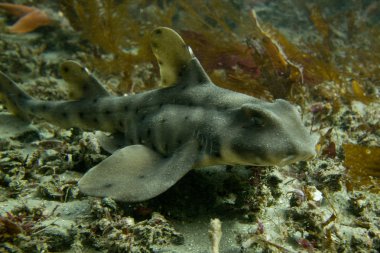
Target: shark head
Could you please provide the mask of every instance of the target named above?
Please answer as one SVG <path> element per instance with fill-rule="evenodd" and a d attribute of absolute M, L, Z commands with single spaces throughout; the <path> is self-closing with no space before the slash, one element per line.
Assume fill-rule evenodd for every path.
<path fill-rule="evenodd" d="M 296 162 L 311 159 L 316 155 L 315 146 L 319 138 L 318 134 L 311 134 L 301 121 L 301 117 L 296 107 L 284 100 L 279 99 L 272 102 L 256 101 L 252 103 L 243 104 L 240 108 L 234 110 L 231 114 L 230 129 L 227 134 L 225 143 L 223 146 L 222 155 L 226 157 L 234 163 L 244 165 L 248 164 L 255 165 L 273 165 L 282 166 Z"/>

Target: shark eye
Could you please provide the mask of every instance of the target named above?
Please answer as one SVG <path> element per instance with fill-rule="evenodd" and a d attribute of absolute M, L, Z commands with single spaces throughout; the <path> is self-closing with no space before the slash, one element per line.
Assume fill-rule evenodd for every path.
<path fill-rule="evenodd" d="M 262 116 L 262 115 L 257 114 L 252 116 L 251 115 L 250 122 L 251 124 L 255 126 L 263 126 L 264 124 L 264 120 Z"/>
<path fill-rule="evenodd" d="M 265 113 L 264 111 L 259 109 L 254 106 L 250 105 L 243 105 L 242 108 L 241 107 L 245 119 L 245 123 L 243 127 L 245 128 L 254 127 L 254 126 L 259 127 L 264 126 L 265 122 L 265 117 L 266 119 Z"/>
<path fill-rule="evenodd" d="M 265 126 L 265 122 L 264 118 L 260 115 L 253 115 L 255 116 L 251 116 L 247 119 L 246 117 L 246 119 L 241 126 L 242 128 L 249 129 L 260 127 L 261 127 Z"/>

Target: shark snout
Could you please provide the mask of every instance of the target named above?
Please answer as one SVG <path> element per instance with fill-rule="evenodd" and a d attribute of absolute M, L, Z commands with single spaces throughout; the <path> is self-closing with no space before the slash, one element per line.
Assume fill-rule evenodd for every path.
<path fill-rule="evenodd" d="M 290 155 L 286 157 L 281 160 L 278 163 L 279 166 L 283 166 L 300 161 L 306 161 L 311 159 L 315 157 L 316 153 L 315 151 L 309 151 L 305 152 L 301 152 L 297 154 L 291 155 Z"/>
<path fill-rule="evenodd" d="M 318 141 L 319 137 L 312 135 L 314 136 L 310 136 L 310 138 L 309 142 L 295 143 L 293 143 L 293 146 L 291 154 L 289 154 L 279 162 L 280 167 L 281 166 L 289 164 L 300 161 L 305 161 L 313 159 L 316 155 L 317 153 L 315 147 Z"/>
<path fill-rule="evenodd" d="M 304 151 L 299 153 L 297 161 L 305 161 L 313 159 L 316 155 L 316 152 L 314 148 L 313 149 L 307 150 Z"/>

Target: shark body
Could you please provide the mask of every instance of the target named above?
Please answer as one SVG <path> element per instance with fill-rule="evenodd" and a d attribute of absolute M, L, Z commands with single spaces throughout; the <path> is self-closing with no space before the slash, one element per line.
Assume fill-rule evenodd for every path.
<path fill-rule="evenodd" d="M 17 87 L 15 83 L 0 71 L 0 93 L 10 111 L 25 119 L 35 116 L 62 127 L 76 127 L 93 130 L 99 130 L 110 133 L 98 135 L 102 146 L 112 154 L 106 159 L 88 171 L 79 182 L 80 190 L 86 194 L 96 196 L 106 196 L 122 201 L 135 202 L 152 198 L 167 190 L 189 171 L 194 168 L 220 164 L 243 165 L 284 165 L 314 157 L 317 136 L 310 134 L 303 124 L 300 115 L 295 106 L 284 100 L 279 99 L 272 102 L 263 101 L 250 96 L 224 89 L 213 84 L 197 59 L 179 35 L 171 29 L 161 27 L 152 32 L 152 49 L 160 65 L 161 83 L 172 86 L 127 96 L 117 97 L 109 94 L 87 69 L 72 61 L 64 62 L 61 66 L 61 75 L 68 83 L 73 101 L 43 101 L 34 99 Z"/>

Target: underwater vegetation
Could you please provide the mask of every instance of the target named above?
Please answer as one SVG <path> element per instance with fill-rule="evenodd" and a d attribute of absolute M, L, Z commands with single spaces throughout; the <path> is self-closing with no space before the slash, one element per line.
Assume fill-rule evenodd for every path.
<path fill-rule="evenodd" d="M 345 144 L 343 145 L 345 156 L 345 160 L 344 162 L 348 170 L 348 174 L 353 180 L 353 185 L 368 185 L 370 190 L 372 190 L 376 192 L 380 192 L 379 184 L 380 174 L 379 166 L 380 164 L 380 147 L 369 147 L 357 145 L 349 144 Z"/>
<path fill-rule="evenodd" d="M 115 1 L 111 0 L 101 1 L 86 1 L 66 0 L 61 3 L 62 9 L 74 29 L 80 31 L 83 38 L 91 44 L 91 51 L 88 56 L 90 64 L 89 67 L 94 68 L 105 75 L 117 75 L 122 76 L 122 81 L 118 88 L 119 92 L 129 92 L 144 89 L 149 89 L 155 82 L 151 74 L 145 74 L 144 79 L 146 82 L 144 87 L 132 87 L 131 77 L 137 71 L 139 65 L 153 62 L 154 57 L 150 49 L 150 40 L 148 34 L 156 25 L 148 22 L 145 16 L 150 15 L 145 13 L 140 13 L 139 9 L 144 9 L 150 5 L 141 1 Z M 158 17 L 164 15 L 161 11 L 154 14 Z M 144 75 L 144 73 L 137 73 L 137 75 Z"/>
<path fill-rule="evenodd" d="M 117 74 L 129 79 L 141 63 L 151 63 L 154 59 L 149 47 L 149 33 L 156 26 L 166 26 L 175 28 L 192 48 L 214 81 L 219 85 L 225 87 L 232 87 L 236 90 L 269 98 L 275 93 L 275 97 L 285 97 L 289 94 L 292 84 L 300 81 L 300 70 L 289 61 L 275 42 L 261 30 L 254 13 L 248 9 L 241 11 L 241 5 L 226 1 L 162 1 L 109 1 L 85 3 L 83 1 L 65 0 L 62 4 L 62 9 L 74 28 L 82 33 L 82 37 L 90 42 L 95 47 L 91 59 L 92 67 L 105 74 Z M 119 88 L 123 92 L 132 90 L 133 82 L 124 79 Z M 155 76 L 149 75 L 144 78 L 144 84 L 154 83 Z M 98 50 L 110 57 L 99 59 L 96 54 Z M 133 87 L 134 90 L 151 88 L 146 86 L 140 87 Z M 278 83 L 278 87 L 271 87 L 272 83 Z"/>
<path fill-rule="evenodd" d="M 92 67 L 106 75 L 115 74 L 124 76 L 119 88 L 120 92 L 152 88 L 146 85 L 154 85 L 155 74 L 142 72 L 138 66 L 143 63 L 153 63 L 153 57 L 149 48 L 149 33 L 155 26 L 167 26 L 175 28 L 192 48 L 215 83 L 221 86 L 267 99 L 280 98 L 295 99 L 295 94 L 300 94 L 305 86 L 312 96 L 338 103 L 343 99 L 350 100 L 355 99 L 367 103 L 374 99 L 373 88 L 366 80 L 378 78 L 378 72 L 373 63 L 380 62 L 379 56 L 372 53 L 380 48 L 376 42 L 380 32 L 375 26 L 371 26 L 368 21 L 353 9 L 331 17 L 325 17 L 320 8 L 312 6 L 304 7 L 309 16 L 310 21 L 315 27 L 316 38 L 312 41 L 305 41 L 300 45 L 296 45 L 287 39 L 279 30 L 259 21 L 255 12 L 250 10 L 246 5 L 228 1 L 132 1 L 93 1 L 89 3 L 77 0 L 66 0 L 62 2 L 62 9 L 71 24 L 92 46 L 93 52 L 89 55 Z M 128 79 L 136 72 L 144 78 L 144 83 L 136 86 L 134 82 Z M 332 81 L 337 84 L 334 91 L 329 90 L 322 83 Z M 335 31 L 345 25 L 344 33 Z M 365 42 L 361 39 L 364 35 L 367 39 Z"/>

